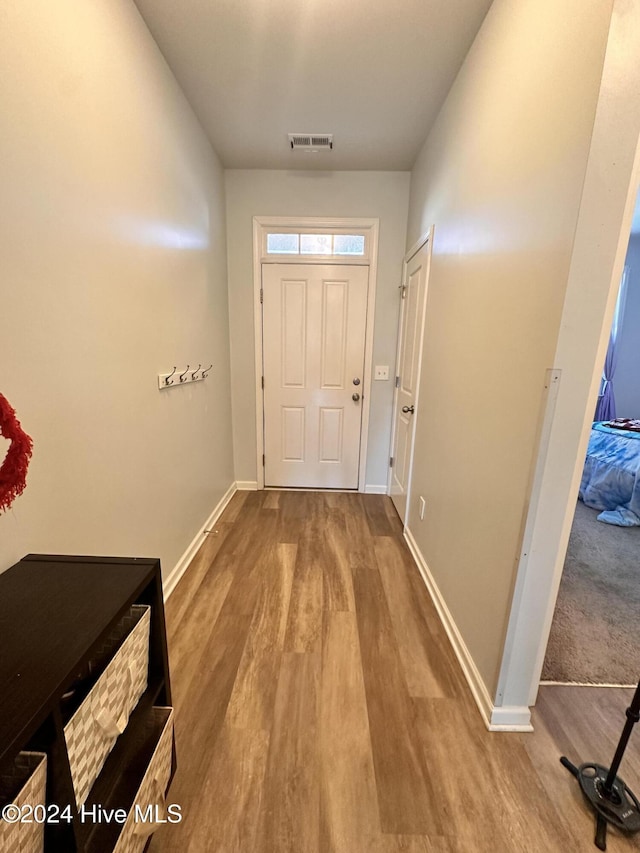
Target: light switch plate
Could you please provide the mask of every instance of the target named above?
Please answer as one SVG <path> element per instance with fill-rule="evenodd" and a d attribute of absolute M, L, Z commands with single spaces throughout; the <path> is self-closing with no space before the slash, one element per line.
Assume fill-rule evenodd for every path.
<path fill-rule="evenodd" d="M 374 371 L 374 380 L 389 380 L 389 366 L 382 366 L 376 365 Z"/>

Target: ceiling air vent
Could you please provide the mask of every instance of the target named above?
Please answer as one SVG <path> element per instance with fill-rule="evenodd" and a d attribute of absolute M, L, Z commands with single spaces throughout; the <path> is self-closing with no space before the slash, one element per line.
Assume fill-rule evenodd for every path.
<path fill-rule="evenodd" d="M 288 137 L 291 150 L 303 150 L 315 152 L 322 150 L 331 150 L 333 147 L 333 134 L 290 133 L 289 132 Z"/>

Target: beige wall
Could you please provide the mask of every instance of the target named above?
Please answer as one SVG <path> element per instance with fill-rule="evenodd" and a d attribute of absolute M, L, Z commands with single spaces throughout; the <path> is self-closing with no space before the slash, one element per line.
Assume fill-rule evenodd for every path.
<path fill-rule="evenodd" d="M 413 486 L 409 526 L 490 694 L 495 695 L 520 545 L 546 369 L 553 363 L 597 99 L 611 10 L 610 0 L 585 4 L 580 0 L 496 0 L 413 168 L 407 243 L 435 224 Z M 426 498 L 426 518 L 420 522 L 416 505 L 421 494 Z"/>
<path fill-rule="evenodd" d="M 0 183 L 2 190 L 0 313 L 0 390 L 10 399 L 35 444 L 27 491 L 0 520 L 0 570 L 29 552 L 83 553 L 161 556 L 166 576 L 233 480 L 231 440 L 223 174 L 218 161 L 133 4 L 127 0 L 41 3 L 34 0 L 7 0 L 0 14 Z M 159 393 L 157 372 L 199 361 L 215 363 L 209 380 L 190 387 Z"/>
<path fill-rule="evenodd" d="M 256 461 L 255 353 L 254 337 L 252 216 L 310 216 L 380 218 L 380 223 L 375 325 L 374 330 L 374 364 L 389 364 L 391 374 L 394 366 L 398 309 L 398 289 L 405 246 L 409 182 L 409 174 L 404 172 L 291 172 L 272 170 L 226 170 L 226 183 L 233 404 L 234 450 L 236 477 L 240 482 L 257 480 Z M 391 380 L 373 382 L 368 443 L 366 484 L 385 486 L 387 478 L 393 384 Z"/>

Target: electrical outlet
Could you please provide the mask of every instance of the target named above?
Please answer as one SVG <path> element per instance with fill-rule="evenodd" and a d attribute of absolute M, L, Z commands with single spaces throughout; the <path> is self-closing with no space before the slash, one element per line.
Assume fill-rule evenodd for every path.
<path fill-rule="evenodd" d="M 389 366 L 382 366 L 376 365 L 374 372 L 374 380 L 389 380 Z"/>
<path fill-rule="evenodd" d="M 419 512 L 420 520 L 424 520 L 424 517 L 426 505 L 425 499 L 421 496 L 419 498 Z"/>

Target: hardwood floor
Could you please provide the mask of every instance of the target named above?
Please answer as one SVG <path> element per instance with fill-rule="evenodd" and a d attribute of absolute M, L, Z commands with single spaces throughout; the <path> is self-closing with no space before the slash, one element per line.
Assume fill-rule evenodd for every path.
<path fill-rule="evenodd" d="M 534 715 L 534 734 L 496 734 L 485 729 L 428 594 L 403 541 L 399 522 L 389 498 L 372 495 L 270 491 L 237 493 L 166 605 L 179 766 L 168 799 L 182 806 L 183 822 L 157 831 L 149 853 L 459 853 L 512 853 L 522 851 L 579 851 L 593 849 L 593 821 L 585 809 L 576 783 L 559 763 L 559 756 L 609 763 L 631 691 L 565 687 L 543 687 Z M 639 743 L 632 741 L 621 774 L 632 788 L 640 790 Z M 609 851 L 637 850 L 639 842 L 610 833 Z"/>

